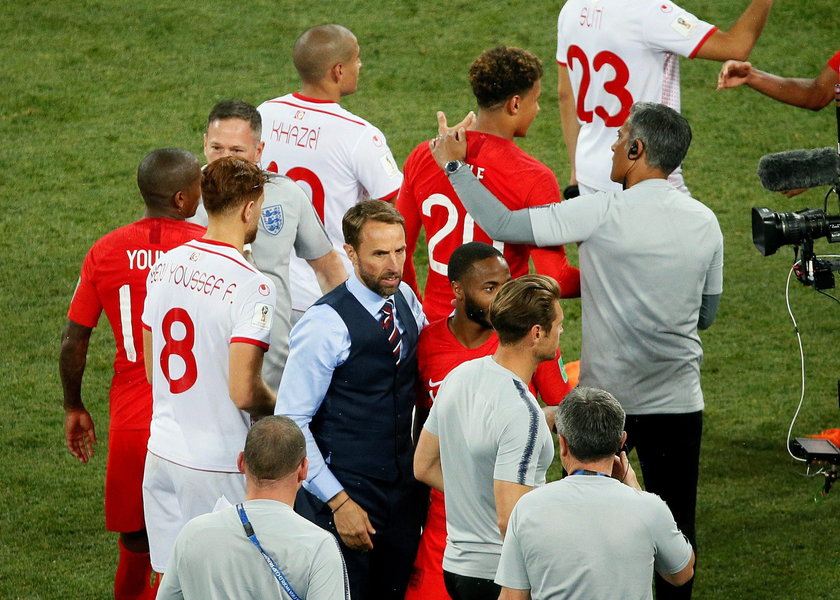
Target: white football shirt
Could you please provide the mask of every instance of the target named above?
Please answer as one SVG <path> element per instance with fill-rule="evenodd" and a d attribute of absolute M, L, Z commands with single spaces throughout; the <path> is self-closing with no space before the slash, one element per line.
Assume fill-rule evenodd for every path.
<path fill-rule="evenodd" d="M 348 273 L 353 270 L 343 248 L 342 218 L 347 210 L 360 201 L 370 198 L 389 199 L 397 194 L 402 182 L 402 175 L 381 131 L 365 120 L 342 108 L 338 103 L 309 99 L 296 93 L 266 101 L 257 108 L 263 120 L 262 139 L 265 145 L 260 165 L 266 170 L 283 174 L 296 181 L 308 195 L 324 225 L 333 246 L 343 259 Z M 303 311 L 322 295 L 314 273 L 302 259 L 294 255 L 290 264 L 292 308 Z"/>
<path fill-rule="evenodd" d="M 581 125 L 575 156 L 576 177 L 580 183 L 599 191 L 618 191 L 622 186 L 610 180 L 612 154 L 610 148 L 633 103 L 643 101 L 662 103 L 680 111 L 679 68 L 678 55 L 692 58 L 717 28 L 670 2 L 658 0 L 570 0 L 563 6 L 558 19 L 558 45 L 556 58 L 559 65 L 567 66 L 575 98 L 577 117 Z M 680 168 L 670 178 L 675 187 L 684 188 Z"/>
<path fill-rule="evenodd" d="M 227 244 L 201 239 L 189 242 L 162 255 L 150 271 L 147 281 L 147 294 L 142 319 L 143 326 L 152 332 L 153 380 L 152 384 L 153 412 L 148 450 L 157 456 L 189 468 L 237 473 L 237 455 L 242 450 L 250 424 L 250 415 L 236 408 L 229 395 L 229 344 L 234 343 L 250 343 L 268 350 L 276 287 L 272 281 L 249 264 L 235 248 Z"/>

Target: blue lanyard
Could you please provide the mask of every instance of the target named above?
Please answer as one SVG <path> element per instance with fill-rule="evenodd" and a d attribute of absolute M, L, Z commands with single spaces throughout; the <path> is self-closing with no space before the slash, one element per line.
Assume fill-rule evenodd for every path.
<path fill-rule="evenodd" d="M 240 503 L 235 506 L 246 535 L 259 551 L 275 577 L 282 588 L 292 600 L 302 600 L 292 588 L 281 570 L 274 560 L 263 550 L 249 521 L 243 505 L 244 504 Z"/>
<path fill-rule="evenodd" d="M 609 477 L 609 475 L 599 472 L 583 469 L 578 469 L 569 475 L 587 475 L 594 476 Z"/>

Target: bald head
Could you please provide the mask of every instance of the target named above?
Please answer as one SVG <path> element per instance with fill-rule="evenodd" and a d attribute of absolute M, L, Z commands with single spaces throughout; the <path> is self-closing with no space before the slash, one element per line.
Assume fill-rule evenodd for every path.
<path fill-rule="evenodd" d="M 177 148 L 166 148 L 153 151 L 144 158 L 138 167 L 137 176 L 137 182 L 142 196 L 147 206 L 151 209 L 164 209 L 170 206 L 174 197 L 180 192 L 186 192 L 195 188 L 201 177 L 201 170 L 199 161 L 192 153 L 186 150 Z"/>
<path fill-rule="evenodd" d="M 357 49 L 357 41 L 353 33 L 343 26 L 332 24 L 327 24 L 310 28 L 300 35 L 295 44 L 293 52 L 293 62 L 303 82 L 313 84 L 322 81 L 336 64 L 351 61 Z"/>

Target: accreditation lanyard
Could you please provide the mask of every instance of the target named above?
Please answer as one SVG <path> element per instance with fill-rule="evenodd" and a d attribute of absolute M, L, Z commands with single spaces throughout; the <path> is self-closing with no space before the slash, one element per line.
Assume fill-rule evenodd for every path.
<path fill-rule="evenodd" d="M 243 504 L 239 502 L 236 507 L 238 514 L 246 535 L 259 551 L 275 577 L 282 588 L 292 600 L 303 600 L 296 593 L 288 582 L 282 571 L 270 555 L 268 555 L 261 546 L 257 538 L 253 528 L 247 517 Z"/>
<path fill-rule="evenodd" d="M 569 475 L 582 475 L 593 476 L 610 477 L 607 474 L 599 472 L 583 469 L 578 469 Z"/>

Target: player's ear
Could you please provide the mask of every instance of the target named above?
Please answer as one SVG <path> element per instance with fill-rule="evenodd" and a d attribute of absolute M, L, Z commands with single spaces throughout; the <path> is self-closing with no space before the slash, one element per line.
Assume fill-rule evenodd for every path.
<path fill-rule="evenodd" d="M 521 100 L 521 96 L 517 94 L 510 97 L 507 101 L 505 106 L 507 111 L 510 115 L 514 115 L 518 114 L 520 106 Z"/>
<path fill-rule="evenodd" d="M 329 74 L 331 78 L 334 83 L 338 83 L 341 79 L 343 74 L 343 63 L 336 63 L 330 70 Z"/>
<path fill-rule="evenodd" d="M 536 344 L 544 334 L 542 326 L 538 324 L 534 324 L 530 330 L 530 338 L 532 343 Z"/>
<path fill-rule="evenodd" d="M 260 141 L 258 145 L 257 144 L 256 157 L 256 161 L 258 164 L 260 160 L 264 149 L 265 143 L 264 141 Z"/>
<path fill-rule="evenodd" d="M 255 202 L 252 200 L 248 200 L 244 205 L 241 213 L 241 217 L 244 223 L 250 223 L 255 207 Z"/>
<path fill-rule="evenodd" d="M 240 452 L 238 455 L 237 460 L 237 467 L 241 473 L 245 473 L 244 452 Z"/>
<path fill-rule="evenodd" d="M 559 455 L 562 457 L 568 456 L 569 452 L 567 439 L 562 434 L 558 434 L 559 450 Z"/>
<path fill-rule="evenodd" d="M 463 289 L 459 281 L 454 281 L 450 283 L 453 294 L 457 300 L 462 300 L 464 296 Z"/>
<path fill-rule="evenodd" d="M 344 243 L 343 247 L 348 258 L 350 259 L 351 263 L 355 266 L 357 263 L 358 258 L 354 247 L 350 244 Z"/>

